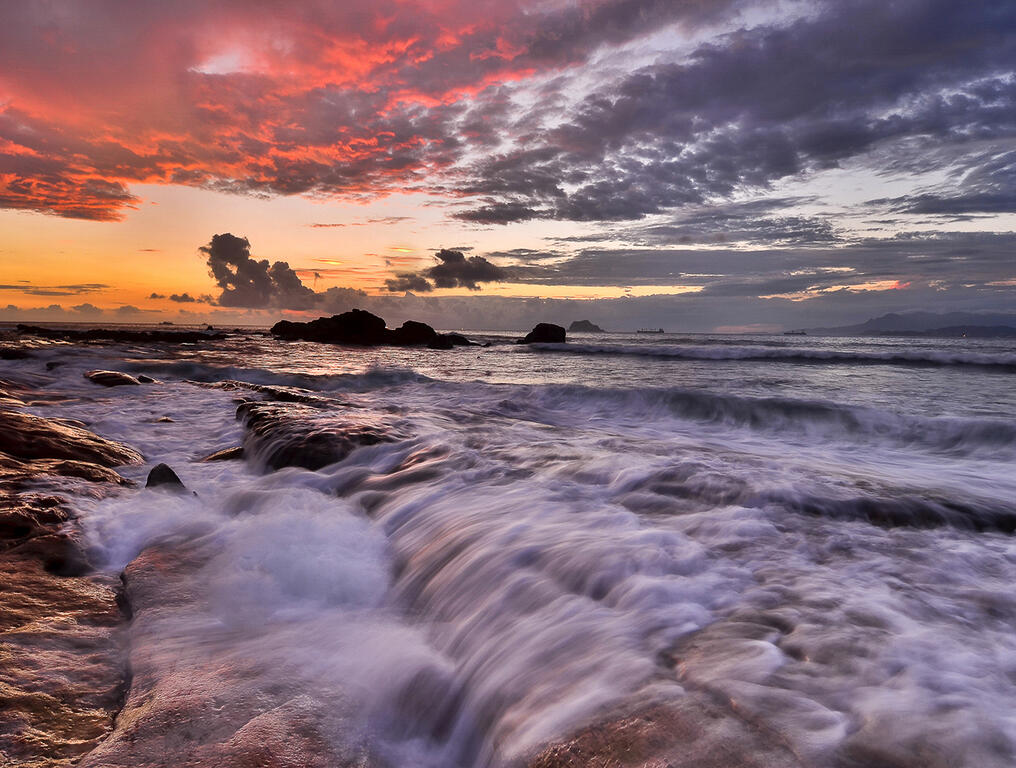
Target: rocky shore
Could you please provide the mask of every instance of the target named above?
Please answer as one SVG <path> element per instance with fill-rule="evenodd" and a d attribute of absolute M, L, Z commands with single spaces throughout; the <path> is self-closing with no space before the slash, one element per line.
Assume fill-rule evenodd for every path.
<path fill-rule="evenodd" d="M 5 380 L 0 393 L 0 752 L 5 764 L 47 768 L 75 764 L 111 733 L 130 677 L 122 644 L 126 618 L 118 580 L 92 573 L 68 495 L 61 493 L 61 481 L 70 478 L 93 483 L 92 493 L 106 494 L 130 483 L 112 468 L 142 461 L 141 455 L 127 446 L 106 440 L 75 423 L 29 415 L 18 410 L 31 398 L 31 391 Z"/>
<path fill-rule="evenodd" d="M 198 645 L 181 617 L 199 616 L 218 588 L 214 580 L 201 578 L 221 555 L 214 537 L 168 538 L 145 547 L 119 575 L 98 573 L 75 520 L 74 494 L 119 495 L 135 504 L 153 504 L 158 494 L 193 495 L 169 465 L 154 465 L 145 488 L 118 473 L 116 468 L 160 461 L 93 432 L 80 421 L 27 414 L 40 381 L 0 383 L 0 679 L 0 763 L 26 767 L 143 768 L 161 766 L 264 768 L 397 768 L 377 755 L 344 684 L 284 673 L 291 660 L 270 650 L 279 636 L 263 636 L 258 626 L 208 628 L 214 639 Z M 732 713 L 730 702 L 691 684 L 682 700 L 655 704 L 633 701 L 556 743 L 545 746 L 519 764 L 533 768 L 684 766 L 688 768 L 782 768 L 802 765 L 777 735 Z M 194 461 L 246 461 L 255 472 L 270 474 L 293 466 L 316 470 L 342 460 L 357 448 L 413 439 L 397 409 L 382 411 L 284 386 L 224 381 L 195 385 L 233 393 L 244 442 Z M 358 493 L 368 515 L 386 498 L 386 489 L 429 477 L 431 456 L 411 452 L 379 475 L 353 470 L 339 492 Z M 137 386 L 141 377 L 113 370 L 85 374 L 97 384 L 127 384 L 112 391 L 101 385 L 92 388 L 98 397 L 146 398 L 161 385 Z M 434 681 L 413 678 L 401 696 L 417 718 Z M 441 733 L 452 713 L 433 712 L 427 735 Z"/>

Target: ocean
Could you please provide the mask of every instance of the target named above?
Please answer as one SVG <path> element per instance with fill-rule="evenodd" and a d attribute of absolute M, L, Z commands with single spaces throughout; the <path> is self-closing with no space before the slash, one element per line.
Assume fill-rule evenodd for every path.
<path fill-rule="evenodd" d="M 252 331 L 194 345 L 41 343 L 30 359 L 0 361 L 0 378 L 17 378 L 41 393 L 30 412 L 83 422 L 94 432 L 138 448 L 148 463 L 120 470 L 140 486 L 110 494 L 90 493 L 82 482 L 75 502 L 94 562 L 115 575 L 155 548 L 172 558 L 172 589 L 135 615 L 127 639 L 134 667 L 154 681 L 178 675 L 210 680 L 222 702 L 295 701 L 335 751 L 355 741 L 382 765 L 473 768 L 519 765 L 586 728 L 653 707 L 707 701 L 719 732 L 733 723 L 778 744 L 799 764 L 821 766 L 1012 766 L 1016 760 L 1016 346 L 1013 340 L 662 334 L 577 334 L 564 345 L 515 346 L 516 332 L 465 332 L 483 346 L 442 351 L 414 348 L 354 348 L 278 340 Z M 103 388 L 82 377 L 94 368 L 150 375 L 159 383 Z M 188 489 L 183 495 L 142 488 L 151 466 L 171 465 Z M 239 400 L 273 400 L 262 430 L 236 419 Z M 336 434 L 367 435 L 340 460 L 316 466 Z M 245 460 L 202 462 L 207 454 L 242 444 Z"/>

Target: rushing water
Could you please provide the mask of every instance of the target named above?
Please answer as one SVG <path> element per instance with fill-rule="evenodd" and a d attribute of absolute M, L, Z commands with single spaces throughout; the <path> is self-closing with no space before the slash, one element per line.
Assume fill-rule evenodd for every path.
<path fill-rule="evenodd" d="M 76 419 L 173 467 L 196 496 L 137 491 L 83 504 L 85 529 L 107 567 L 119 570 L 153 542 L 203 541 L 211 553 L 192 576 L 203 599 L 174 609 L 172 630 L 180 656 L 241 642 L 245 653 L 321 692 L 342 689 L 380 755 L 396 766 L 507 766 L 617 708 L 705 691 L 731 703 L 731 712 L 778 733 L 807 764 L 840 766 L 843 754 L 877 754 L 890 764 L 1000 766 L 1016 763 L 1016 345 L 1009 341 L 728 336 L 577 335 L 567 345 L 513 346 L 505 334 L 477 333 L 492 346 L 439 352 L 419 349 L 351 349 L 239 335 L 197 346 L 46 346 L 31 360 L 0 363 L 66 399 L 36 411 Z M 313 472 L 297 468 L 266 472 L 268 445 L 250 449 L 245 462 L 200 463 L 201 456 L 244 441 L 244 427 L 234 416 L 238 391 L 199 386 L 226 380 L 299 388 L 321 399 L 293 410 L 293 429 L 327 431 L 364 418 L 390 438 Z M 160 385 L 99 389 L 80 374 L 97 367 L 155 375 Z M 123 471 L 142 481 L 150 465 Z"/>

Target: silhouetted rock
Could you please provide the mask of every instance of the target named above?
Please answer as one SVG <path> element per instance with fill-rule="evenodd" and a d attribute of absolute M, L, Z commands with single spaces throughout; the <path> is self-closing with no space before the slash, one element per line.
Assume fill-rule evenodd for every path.
<path fill-rule="evenodd" d="M 416 321 L 407 321 L 397 329 L 393 330 L 387 328 L 383 319 L 364 310 L 355 309 L 326 319 L 322 317 L 305 323 L 281 320 L 272 327 L 271 332 L 276 337 L 288 340 L 300 340 L 327 343 L 367 346 L 389 345 L 396 346 L 425 346 L 435 349 L 449 349 L 455 346 L 466 346 L 474 344 L 460 334 L 439 334 L 429 325 Z"/>
<path fill-rule="evenodd" d="M 171 490 L 180 491 L 186 490 L 186 488 L 173 469 L 164 463 L 160 463 L 151 470 L 146 481 L 146 488 L 165 487 Z"/>
<path fill-rule="evenodd" d="M 244 449 L 240 445 L 215 452 L 201 459 L 202 462 L 226 461 L 242 459 L 244 455 Z"/>
<path fill-rule="evenodd" d="M 442 344 L 448 344 L 452 347 L 457 346 L 479 346 L 476 343 L 459 334 L 453 333 L 448 333 L 446 334 L 440 334 L 439 339 Z M 445 349 L 450 347 L 441 347 Z"/>
<path fill-rule="evenodd" d="M 16 329 L 20 334 L 52 339 L 79 341 L 93 341 L 97 340 L 123 342 L 149 342 L 192 343 L 225 338 L 226 334 L 194 331 L 105 329 L 99 328 L 85 330 L 57 329 L 31 325 L 19 324 Z"/>
<path fill-rule="evenodd" d="M 430 326 L 424 323 L 410 320 L 405 322 L 401 327 L 391 332 L 391 343 L 398 345 L 429 345 L 433 343 L 438 336 L 437 332 Z"/>
<path fill-rule="evenodd" d="M 306 323 L 287 321 L 280 321 L 271 329 L 273 334 L 282 338 L 320 342 L 369 346 L 387 343 L 385 323 L 383 319 L 364 310 L 354 309 L 347 312 L 327 318 L 322 317 Z"/>
<path fill-rule="evenodd" d="M 566 330 L 561 326 L 548 323 L 540 323 L 535 326 L 531 332 L 518 342 L 523 344 L 536 343 L 566 343 Z"/>
<path fill-rule="evenodd" d="M 590 321 L 586 320 L 578 320 L 571 323 L 567 330 L 568 333 L 604 333 L 604 330 Z"/>
<path fill-rule="evenodd" d="M 109 387 L 127 385 L 138 385 L 142 382 L 132 376 L 123 372 L 102 370 L 93 370 L 84 374 L 84 377 L 94 383 Z"/>

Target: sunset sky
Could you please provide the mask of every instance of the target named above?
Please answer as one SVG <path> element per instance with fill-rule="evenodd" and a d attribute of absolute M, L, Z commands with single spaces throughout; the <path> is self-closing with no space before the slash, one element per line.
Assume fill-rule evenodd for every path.
<path fill-rule="evenodd" d="M 445 327 L 528 327 L 536 320 L 590 319 L 616 329 L 648 324 L 688 330 L 769 329 L 857 322 L 889 310 L 1016 310 L 1016 4 L 1010 0 L 836 0 L 828 2 L 697 0 L 348 0 L 342 2 L 0 0 L 0 320 L 147 321 L 269 323 L 286 313 L 319 316 L 362 305 L 394 322 L 412 316 Z"/>

